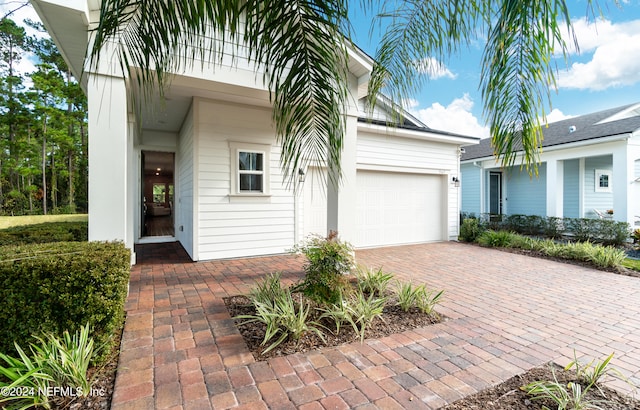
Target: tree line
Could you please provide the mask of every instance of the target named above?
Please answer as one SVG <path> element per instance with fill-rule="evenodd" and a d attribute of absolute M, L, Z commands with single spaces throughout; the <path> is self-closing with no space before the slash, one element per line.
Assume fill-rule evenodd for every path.
<path fill-rule="evenodd" d="M 25 20 L 25 24 L 42 35 L 28 35 L 25 29 L 8 16 L 0 20 L 0 215 L 15 215 L 87 212 L 87 102 L 84 94 L 69 68 L 41 23 Z M 19 72 L 20 62 L 27 58 L 35 62 L 35 71 L 28 73 Z"/>

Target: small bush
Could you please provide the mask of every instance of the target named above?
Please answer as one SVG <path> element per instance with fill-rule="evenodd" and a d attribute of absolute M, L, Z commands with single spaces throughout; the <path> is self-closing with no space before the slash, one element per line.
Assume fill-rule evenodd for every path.
<path fill-rule="evenodd" d="M 288 291 L 281 286 L 281 273 L 277 272 L 278 273 L 273 273 L 266 276 L 263 281 L 257 283 L 256 287 L 251 290 L 248 297 L 254 305 L 258 303 L 267 303 L 272 302 L 283 296 Z"/>
<path fill-rule="evenodd" d="M 353 248 L 348 242 L 344 242 L 339 239 L 336 232 L 331 232 L 326 239 L 316 235 L 312 235 L 300 244 L 296 245 L 291 251 L 304 254 L 308 260 L 304 267 L 306 275 L 303 281 L 295 287 L 295 291 L 301 291 L 308 297 L 317 302 L 329 305 L 339 303 L 347 283 L 343 275 L 349 273 L 355 266 L 355 256 Z"/>
<path fill-rule="evenodd" d="M 357 274 L 358 284 L 362 291 L 369 294 L 373 294 L 379 296 L 384 296 L 386 293 L 387 287 L 389 283 L 393 278 L 393 274 L 389 273 L 386 273 L 380 268 L 376 270 L 370 268 L 358 267 Z"/>
<path fill-rule="evenodd" d="M 11 245 L 18 245 L 34 243 L 73 242 L 84 242 L 88 240 L 88 226 L 87 222 L 52 222 L 41 224 L 18 226 L 0 230 L 0 246 Z"/>
<path fill-rule="evenodd" d="M 93 339 L 89 337 L 90 330 L 88 326 L 83 326 L 72 337 L 66 330 L 61 338 L 49 333 L 37 339 L 39 343 L 30 344 L 32 356 L 28 356 L 22 348 L 16 343 L 15 348 L 18 354 L 18 359 L 1 353 L 0 358 L 8 367 L 0 366 L 0 388 L 15 388 L 24 394 L 12 396 L 0 397 L 0 403 L 8 403 L 7 409 L 28 408 L 34 406 L 50 408 L 50 402 L 46 392 L 49 387 L 71 388 L 74 393 L 83 396 L 89 395 L 94 378 L 88 379 L 89 364 L 94 356 L 94 348 Z"/>
<path fill-rule="evenodd" d="M 254 304 L 256 311 L 256 315 L 242 315 L 235 317 L 238 319 L 246 319 L 245 323 L 254 322 L 260 322 L 266 325 L 266 330 L 262 345 L 266 344 L 276 338 L 262 353 L 266 353 L 275 348 L 289 338 L 298 342 L 303 335 L 308 332 L 312 332 L 317 334 L 321 339 L 325 338 L 318 328 L 319 324 L 309 319 L 310 311 L 310 307 L 309 303 L 303 300 L 295 301 L 290 291 L 285 291 L 277 295 L 276 299 L 269 301 L 256 301 Z"/>
<path fill-rule="evenodd" d="M 460 228 L 460 240 L 467 242 L 474 242 L 477 238 L 482 232 L 482 227 L 481 227 L 478 219 L 474 218 L 468 218 L 464 219 Z"/>
<path fill-rule="evenodd" d="M 92 335 L 98 347 L 106 344 L 117 329 L 121 327 L 124 320 L 124 304 L 127 293 L 130 268 L 130 252 L 120 243 L 78 242 L 63 242 L 52 244 L 37 244 L 0 247 L 0 324 L 0 352 L 14 353 L 14 342 L 25 345 L 33 341 L 31 334 L 44 333 L 62 334 L 65 330 L 73 332 L 88 322 L 94 330 Z M 111 350 L 107 346 L 100 360 Z"/>
<path fill-rule="evenodd" d="M 591 254 L 589 260 L 594 264 L 599 267 L 606 268 L 617 268 L 621 266 L 626 257 L 625 251 L 613 247 L 607 246 L 594 246 Z"/>
<path fill-rule="evenodd" d="M 506 231 L 501 231 L 487 230 L 480 235 L 477 239 L 477 241 L 481 246 L 492 247 L 511 247 L 511 243 L 513 239 L 516 234 Z"/>

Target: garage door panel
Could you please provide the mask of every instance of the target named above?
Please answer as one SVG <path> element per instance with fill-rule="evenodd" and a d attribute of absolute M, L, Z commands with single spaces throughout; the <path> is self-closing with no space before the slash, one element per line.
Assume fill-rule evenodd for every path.
<path fill-rule="evenodd" d="M 379 246 L 442 240 L 442 205 L 440 200 L 442 193 L 442 177 L 434 175 L 409 174 L 366 171 L 359 171 L 357 175 L 358 202 L 356 206 L 357 212 L 357 237 L 354 243 L 357 247 Z"/>

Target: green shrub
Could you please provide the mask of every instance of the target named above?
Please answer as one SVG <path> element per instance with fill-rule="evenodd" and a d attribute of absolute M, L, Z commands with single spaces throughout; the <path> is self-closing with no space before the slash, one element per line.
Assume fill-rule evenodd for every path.
<path fill-rule="evenodd" d="M 256 310 L 256 314 L 252 315 L 244 315 L 236 316 L 237 319 L 247 319 L 244 323 L 257 322 L 265 323 L 266 329 L 264 338 L 261 344 L 265 345 L 273 339 L 276 338 L 262 353 L 266 353 L 273 349 L 285 341 L 290 338 L 298 343 L 303 335 L 308 332 L 312 332 L 318 335 L 321 339 L 325 339 L 322 333 L 318 328 L 320 325 L 316 322 L 310 320 L 310 307 L 309 303 L 301 298 L 297 303 L 289 290 L 278 294 L 274 300 L 268 301 L 258 301 L 254 303 Z"/>
<path fill-rule="evenodd" d="M 88 226 L 87 222 L 51 222 L 46 223 L 31 225 L 18 226 L 0 230 L 0 246 L 11 245 L 17 245 L 35 243 L 68 242 L 68 241 L 77 242 L 83 242 L 88 240 Z"/>
<path fill-rule="evenodd" d="M 389 273 L 386 273 L 380 268 L 376 270 L 370 268 L 358 267 L 357 272 L 358 285 L 363 292 L 380 296 L 385 296 L 388 284 L 393 278 L 393 274 Z"/>
<path fill-rule="evenodd" d="M 36 339 L 40 343 L 30 344 L 32 357 L 30 357 L 16 344 L 17 358 L 2 354 L 0 356 L 6 366 L 0 365 L 0 388 L 15 388 L 21 393 L 27 393 L 12 396 L 0 397 L 0 403 L 7 403 L 6 410 L 37 406 L 45 408 L 50 408 L 49 398 L 46 392 L 49 387 L 71 388 L 74 393 L 84 397 L 89 394 L 96 374 L 89 380 L 88 375 L 89 364 L 94 355 L 93 339 L 89 337 L 90 330 L 88 326 L 83 326 L 72 337 L 66 330 L 60 338 L 50 333 Z"/>
<path fill-rule="evenodd" d="M 301 291 L 308 297 L 317 302 L 328 305 L 339 303 L 347 283 L 343 275 L 349 273 L 355 266 L 355 256 L 353 248 L 350 244 L 339 239 L 336 232 L 331 232 L 326 239 L 314 234 L 291 250 L 296 253 L 301 253 L 305 255 L 308 261 L 304 267 L 306 275 L 303 281 L 295 287 L 295 291 Z"/>
<path fill-rule="evenodd" d="M 563 237 L 565 230 L 564 218 L 556 217 L 547 217 L 543 229 L 543 233 L 546 237 L 554 239 L 558 239 Z"/>
<path fill-rule="evenodd" d="M 281 272 L 273 273 L 266 276 L 263 281 L 257 283 L 256 287 L 251 290 L 248 297 L 254 305 L 258 303 L 267 303 L 272 302 L 285 294 L 288 290 L 282 288 L 281 283 Z"/>
<path fill-rule="evenodd" d="M 510 247 L 513 239 L 517 235 L 513 233 L 506 231 L 501 231 L 487 230 L 480 235 L 477 239 L 477 241 L 480 245 L 488 247 Z"/>
<path fill-rule="evenodd" d="M 478 219 L 474 218 L 468 218 L 464 219 L 460 228 L 460 240 L 467 242 L 474 242 L 477 238 L 482 232 L 483 230 L 480 224 Z"/>
<path fill-rule="evenodd" d="M 31 335 L 38 333 L 62 334 L 65 330 L 73 332 L 88 322 L 94 330 L 92 335 L 98 347 L 106 344 L 115 331 L 121 327 L 124 319 L 124 306 L 129 278 L 130 266 L 130 252 L 120 243 L 78 242 L 63 242 L 52 244 L 37 244 L 0 247 L 0 324 L 0 352 L 14 353 L 14 342 L 24 345 L 32 342 Z M 102 360 L 111 349 L 107 348 L 98 359 Z"/>
<path fill-rule="evenodd" d="M 613 247 L 607 246 L 593 246 L 593 249 L 589 259 L 592 263 L 599 267 L 606 268 L 617 268 L 621 266 L 626 257 L 625 251 Z"/>

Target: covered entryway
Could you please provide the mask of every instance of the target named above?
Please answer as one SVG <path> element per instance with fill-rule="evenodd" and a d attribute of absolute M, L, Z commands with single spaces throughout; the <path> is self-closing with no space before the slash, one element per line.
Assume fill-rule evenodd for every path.
<path fill-rule="evenodd" d="M 368 247 L 429 242 L 445 239 L 444 230 L 445 219 L 443 199 L 447 197 L 443 190 L 444 177 L 437 175 L 366 171 L 360 170 L 357 174 L 357 235 L 354 245 L 358 247 Z"/>

